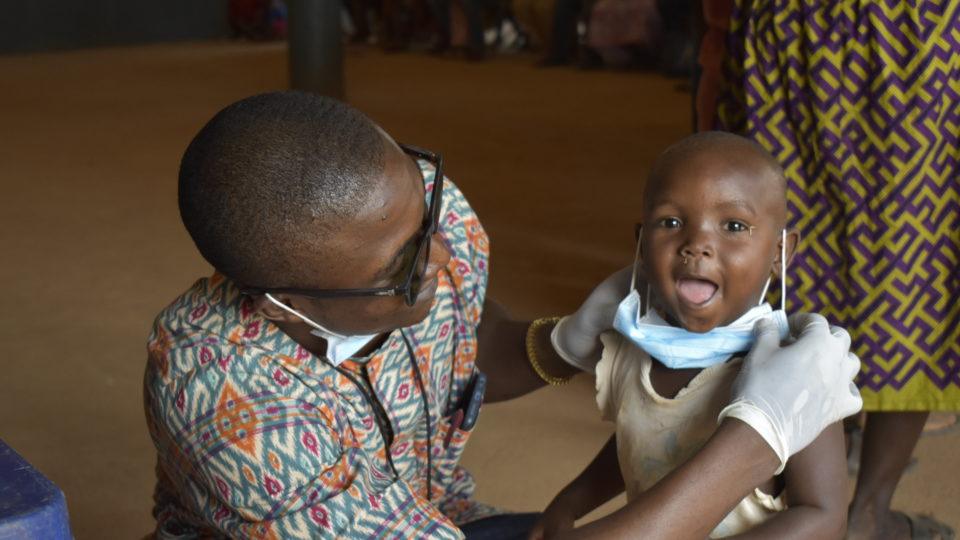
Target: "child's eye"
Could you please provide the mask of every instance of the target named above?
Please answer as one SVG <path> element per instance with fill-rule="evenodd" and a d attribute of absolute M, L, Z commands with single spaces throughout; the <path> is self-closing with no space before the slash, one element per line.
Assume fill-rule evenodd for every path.
<path fill-rule="evenodd" d="M 725 229 L 729 232 L 747 232 L 751 231 L 752 227 L 742 222 L 736 221 L 730 221 L 725 224 Z"/>
<path fill-rule="evenodd" d="M 661 219 L 658 223 L 658 226 L 665 228 L 678 228 L 683 224 L 678 218 L 670 217 Z"/>

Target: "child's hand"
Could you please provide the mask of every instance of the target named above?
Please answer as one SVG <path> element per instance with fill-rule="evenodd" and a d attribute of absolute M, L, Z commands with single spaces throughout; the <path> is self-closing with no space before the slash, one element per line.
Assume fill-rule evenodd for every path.
<path fill-rule="evenodd" d="M 555 537 L 561 532 L 573 529 L 575 521 L 572 509 L 565 507 L 565 505 L 555 500 L 549 505 L 531 531 L 527 540 L 548 540 Z"/>

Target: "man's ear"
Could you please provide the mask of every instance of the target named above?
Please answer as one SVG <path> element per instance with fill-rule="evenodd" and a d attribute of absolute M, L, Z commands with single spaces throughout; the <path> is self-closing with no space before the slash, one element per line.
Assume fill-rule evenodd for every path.
<path fill-rule="evenodd" d="M 264 293 L 256 296 L 252 299 L 254 310 L 258 312 L 265 318 L 273 322 L 293 323 L 302 322 L 301 318 L 287 310 L 282 308 L 270 300 Z M 287 295 L 281 294 L 271 295 L 277 302 L 281 302 L 290 309 L 295 309 L 291 304 L 290 299 Z"/>
<path fill-rule="evenodd" d="M 788 266 L 794 255 L 800 239 L 800 234 L 797 229 L 791 228 L 786 231 L 785 238 L 781 237 L 777 244 L 777 253 L 772 265 L 772 273 L 778 278 L 783 278 L 780 274 L 781 268 L 781 254 L 785 251 L 786 259 L 786 264 L 783 266 Z M 786 239 L 785 250 L 781 246 Z"/>

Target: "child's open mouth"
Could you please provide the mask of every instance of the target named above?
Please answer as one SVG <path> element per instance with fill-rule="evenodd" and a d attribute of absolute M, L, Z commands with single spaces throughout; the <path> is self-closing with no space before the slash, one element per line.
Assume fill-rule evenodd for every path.
<path fill-rule="evenodd" d="M 697 305 L 702 305 L 711 300 L 718 289 L 717 285 L 707 280 L 692 278 L 682 278 L 677 281 L 677 286 L 678 294 L 682 300 L 690 304 Z"/>

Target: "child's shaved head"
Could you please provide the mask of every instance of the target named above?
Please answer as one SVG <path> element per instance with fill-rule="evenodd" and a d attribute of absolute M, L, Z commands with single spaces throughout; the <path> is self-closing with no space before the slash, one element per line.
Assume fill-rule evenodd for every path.
<path fill-rule="evenodd" d="M 749 172 L 749 177 L 755 181 L 758 190 L 757 197 L 763 196 L 777 204 L 777 220 L 782 226 L 786 219 L 786 182 L 782 168 L 774 158 L 763 148 L 753 141 L 727 132 L 712 131 L 694 134 L 683 139 L 665 150 L 656 160 L 645 187 L 644 194 L 644 207 L 647 211 L 656 198 L 655 194 L 678 170 L 691 165 L 698 160 L 710 159 L 717 170 L 732 169 Z"/>

